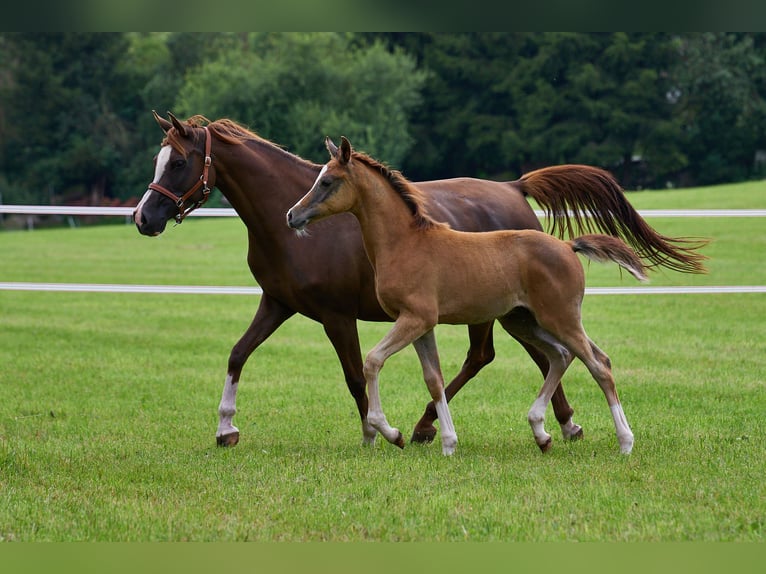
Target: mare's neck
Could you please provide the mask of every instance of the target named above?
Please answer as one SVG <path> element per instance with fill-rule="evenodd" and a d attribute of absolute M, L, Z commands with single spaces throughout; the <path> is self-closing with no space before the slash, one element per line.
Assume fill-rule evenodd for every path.
<path fill-rule="evenodd" d="M 309 188 L 318 175 L 320 166 L 308 162 L 264 140 L 255 139 L 236 145 L 217 141 L 213 151 L 216 174 L 216 186 L 227 199 L 254 236 L 276 238 L 289 235 L 284 219 L 285 213 Z"/>

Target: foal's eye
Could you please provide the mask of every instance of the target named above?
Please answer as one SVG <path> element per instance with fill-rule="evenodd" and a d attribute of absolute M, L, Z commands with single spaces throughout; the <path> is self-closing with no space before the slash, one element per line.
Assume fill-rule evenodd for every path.
<path fill-rule="evenodd" d="M 328 178 L 323 178 L 320 182 L 320 186 L 325 188 L 330 186 L 330 185 L 332 182 L 332 180 Z"/>

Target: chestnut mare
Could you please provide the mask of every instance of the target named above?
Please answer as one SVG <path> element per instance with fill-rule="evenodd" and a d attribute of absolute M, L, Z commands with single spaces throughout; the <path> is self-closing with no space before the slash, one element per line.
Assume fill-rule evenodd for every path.
<path fill-rule="evenodd" d="M 621 239 L 606 235 L 585 235 L 567 242 L 536 230 L 510 230 L 476 233 L 457 231 L 428 217 L 421 192 L 396 171 L 390 169 L 366 155 L 353 152 L 347 138 L 342 138 L 340 149 L 326 140 L 332 159 L 322 169 L 309 192 L 287 212 L 287 225 L 304 235 L 307 224 L 347 211 L 359 220 L 365 250 L 375 270 L 376 291 L 382 307 L 395 321 L 393 327 L 369 353 L 363 363 L 369 398 L 368 422 L 390 442 L 404 447 L 402 433 L 388 424 L 380 402 L 378 377 L 386 359 L 412 343 L 421 362 L 423 374 L 440 422 L 443 455 L 452 455 L 458 441 L 446 399 L 434 331 L 436 324 L 487 324 L 496 319 L 508 333 L 540 350 L 550 363 L 542 388 L 527 415 L 536 441 L 543 453 L 551 446 L 551 437 L 544 429 L 544 412 L 566 369 L 576 356 L 585 364 L 604 393 L 613 418 L 621 453 L 630 454 L 634 440 L 614 385 L 609 358 L 590 340 L 581 326 L 581 307 L 585 286 L 584 273 L 577 252 L 597 261 L 614 261 L 641 281 L 646 280 L 643 262 Z"/>
<path fill-rule="evenodd" d="M 374 290 L 374 274 L 365 254 L 357 221 L 349 214 L 312 227 L 312 242 L 300 241 L 284 224 L 284 214 L 314 182 L 322 166 L 295 156 L 226 118 L 211 122 L 199 115 L 182 122 L 170 114 L 170 122 L 153 114 L 166 135 L 155 163 L 155 178 L 133 214 L 139 233 L 151 236 L 162 234 L 168 220 L 182 221 L 189 211 L 206 200 L 210 188 L 217 187 L 232 205 L 247 228 L 249 246 L 247 260 L 251 273 L 264 292 L 250 326 L 231 350 L 219 410 L 219 423 L 216 435 L 218 445 L 236 445 L 240 435 L 233 423 L 240 374 L 249 356 L 285 321 L 297 312 L 321 323 L 338 356 L 349 391 L 355 400 L 361 418 L 364 441 L 373 442 L 376 432 L 366 421 L 368 406 L 356 320 L 391 321 L 378 302 Z M 588 166 L 562 165 L 534 171 L 511 183 L 464 178 L 418 183 L 431 216 L 460 230 L 542 229 L 525 196 L 533 197 L 548 213 L 555 233 L 595 230 L 623 237 L 652 263 L 683 272 L 702 272 L 701 257 L 693 253 L 693 245 L 657 234 L 630 206 L 617 182 L 605 171 Z M 494 358 L 492 322 L 467 327 L 470 346 L 460 372 L 445 390 L 448 400 Z M 571 420 L 573 412 L 560 385 L 553 393 L 552 406 L 565 438 L 578 438 L 583 430 Z M 434 406 L 430 402 L 413 432 L 412 441 L 431 441 L 436 435 Z M 522 339 L 522 344 L 544 375 L 549 371 L 546 357 Z M 581 220 L 580 209 L 589 213 Z"/>

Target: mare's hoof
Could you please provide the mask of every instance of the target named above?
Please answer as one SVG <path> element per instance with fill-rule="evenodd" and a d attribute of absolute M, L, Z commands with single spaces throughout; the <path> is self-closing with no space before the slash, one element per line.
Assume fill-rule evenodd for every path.
<path fill-rule="evenodd" d="M 431 426 L 430 428 L 420 428 L 416 427 L 414 430 L 410 440 L 412 443 L 416 443 L 427 444 L 433 442 L 436 436 L 437 431 L 435 427 Z"/>
<path fill-rule="evenodd" d="M 405 444 L 402 433 L 400 431 L 397 438 L 393 443 L 401 449 L 404 449 L 405 445 Z"/>
<path fill-rule="evenodd" d="M 216 438 L 217 446 L 222 447 L 228 447 L 235 446 L 239 441 L 239 432 L 234 432 L 225 435 L 217 436 Z"/>
<path fill-rule="evenodd" d="M 551 449 L 552 445 L 552 439 L 550 436 L 547 441 L 543 444 L 538 444 L 539 447 L 542 453 L 545 453 Z"/>

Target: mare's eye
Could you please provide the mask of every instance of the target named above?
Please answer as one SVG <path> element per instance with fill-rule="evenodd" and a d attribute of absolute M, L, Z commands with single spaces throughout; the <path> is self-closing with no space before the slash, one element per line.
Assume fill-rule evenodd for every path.
<path fill-rule="evenodd" d="M 186 161 L 183 159 L 178 159 L 173 161 L 171 165 L 173 169 L 179 169 L 183 168 L 186 164 Z"/>

